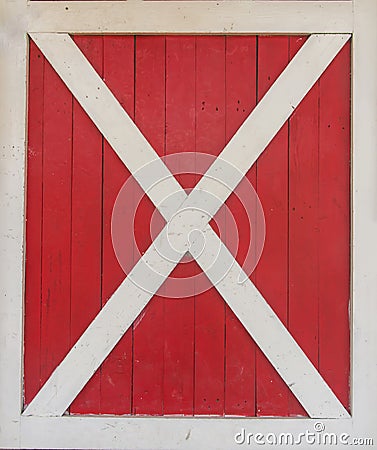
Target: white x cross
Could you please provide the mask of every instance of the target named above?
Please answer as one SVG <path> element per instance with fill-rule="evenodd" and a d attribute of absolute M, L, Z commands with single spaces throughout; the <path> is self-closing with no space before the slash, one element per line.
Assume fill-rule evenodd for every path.
<path fill-rule="evenodd" d="M 193 190 L 188 196 L 107 87 L 67 34 L 33 34 L 32 38 L 168 223 L 122 283 L 25 410 L 23 414 L 45 416 L 62 415 L 185 254 L 188 249 L 199 265 L 311 417 L 348 417 L 348 413 L 274 312 L 235 260 L 230 252 L 209 225 L 210 221 L 250 168 L 348 39 L 350 35 L 312 35 L 262 99 Z M 199 247 L 195 239 L 190 241 L 190 232 L 193 228 L 201 230 L 205 235 L 206 241 L 204 248 Z M 152 163 L 154 171 L 139 170 Z M 198 209 L 206 213 L 197 214 Z M 243 282 L 238 282 L 240 274 Z"/>

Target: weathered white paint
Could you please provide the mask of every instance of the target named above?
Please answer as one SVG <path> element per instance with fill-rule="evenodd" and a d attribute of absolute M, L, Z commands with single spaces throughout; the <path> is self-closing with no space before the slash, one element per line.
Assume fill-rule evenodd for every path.
<path fill-rule="evenodd" d="M 23 253 L 24 231 L 24 180 L 25 130 L 27 35 L 12 28 L 12 23 L 7 20 L 14 9 L 7 4 L 2 3 L 0 9 L 1 22 L 0 31 L 0 193 L 0 208 L 1 212 L 0 229 L 0 394 L 0 447 L 5 448 L 19 447 L 20 431 L 20 414 L 22 407 L 22 358 L 23 338 L 22 334 L 23 324 Z"/>
<path fill-rule="evenodd" d="M 69 36 L 43 33 L 31 36 L 85 109 L 106 134 L 128 168 L 166 219 L 168 224 L 85 332 L 24 412 L 25 415 L 62 415 L 73 400 L 176 265 L 186 251 L 190 250 L 203 270 L 222 295 L 290 388 L 312 417 L 344 417 L 348 414 L 270 307 L 244 273 L 242 279 L 247 279 L 243 284 L 237 283 L 242 270 L 211 228 L 208 223 L 302 99 L 348 39 L 349 35 L 312 35 L 247 119 L 186 200 L 181 202 L 186 195 L 150 146 L 78 49 Z M 193 229 L 204 231 L 207 242 L 203 253 L 188 237 Z M 151 185 L 140 169 L 149 163 L 153 166 L 153 181 L 161 179 L 165 182 Z M 181 194 L 173 196 L 166 202 L 173 189 Z M 132 299 L 131 305 L 124 306 L 124 298 Z M 136 143 L 129 152 L 128 142 Z"/>
<path fill-rule="evenodd" d="M 0 247 L 2 256 L 1 265 L 0 339 L 2 344 L 0 355 L 0 446 L 7 448 L 46 448 L 183 449 L 214 448 L 227 450 L 243 447 L 234 443 L 234 435 L 243 428 L 249 433 L 302 433 L 313 430 L 315 420 L 308 419 L 174 418 L 55 417 L 51 418 L 26 417 L 21 414 L 22 308 L 21 274 L 23 237 L 22 233 L 23 207 L 23 157 L 14 157 L 10 150 L 14 144 L 21 152 L 24 148 L 25 125 L 26 31 L 70 31 L 59 27 L 59 21 L 63 25 L 66 12 L 60 9 L 61 14 L 45 14 L 32 29 L 29 25 L 33 20 L 24 0 L 2 0 L 2 23 L 0 44 L 1 76 L 0 128 L 2 151 L 0 196 L 2 208 Z M 377 139 L 377 84 L 377 30 L 375 26 L 377 7 L 375 0 L 354 0 L 354 26 L 351 9 L 347 8 L 347 30 L 334 23 L 334 28 L 322 29 L 329 3 L 321 1 L 324 11 L 304 20 L 317 22 L 318 29 L 311 31 L 348 32 L 353 31 L 353 106 L 355 115 L 353 121 L 353 147 L 354 151 L 353 178 L 353 259 L 352 263 L 354 320 L 353 333 L 352 419 L 321 420 L 327 432 L 346 433 L 352 437 L 373 437 L 377 443 L 377 413 L 375 408 L 377 369 L 375 361 L 377 333 L 374 319 L 377 315 L 377 269 L 373 259 L 377 249 L 376 223 L 377 217 L 375 202 L 377 173 L 376 155 Z M 98 1 L 96 5 L 97 17 L 92 13 L 90 26 L 98 23 L 98 32 L 118 32 L 110 23 L 112 16 L 108 10 L 108 23 L 104 29 L 104 7 Z M 266 21 L 260 32 L 269 33 L 282 27 L 280 20 Z M 287 3 L 275 1 L 275 5 L 283 18 Z M 287 27 L 286 33 L 294 33 L 300 25 L 291 19 L 292 28 Z M 82 32 L 89 31 L 88 23 L 83 22 Z M 334 19 L 342 22 L 346 17 L 340 14 Z M 251 19 L 249 33 L 256 32 Z M 52 7 L 58 10 L 61 6 L 55 3 Z M 122 19 L 115 17 L 118 27 Z M 164 31 L 158 26 L 154 32 Z M 310 445 L 312 449 L 324 446 Z M 142 17 L 139 30 L 144 26 Z M 37 7 L 43 9 L 42 1 Z"/>
<path fill-rule="evenodd" d="M 171 418 L 143 417 L 135 418 L 123 417 L 119 418 L 111 417 L 74 417 L 66 416 L 49 418 L 27 417 L 21 417 L 22 440 L 21 444 L 30 448 L 90 448 L 140 450 L 152 449 L 157 450 L 199 450 L 206 449 L 210 450 L 219 449 L 230 450 L 259 448 L 254 445 L 240 445 L 235 443 L 234 436 L 244 428 L 247 433 L 277 433 L 295 433 L 295 438 L 299 433 L 314 432 L 314 425 L 318 420 L 302 418 L 275 419 L 219 418 L 210 417 L 204 418 L 189 418 L 181 417 Z M 357 436 L 357 428 L 353 428 L 353 423 L 350 419 L 320 420 L 325 426 L 326 431 L 341 434 L 348 431 L 353 436 Z M 327 447 L 303 444 L 297 448 L 319 450 Z M 333 448 L 346 449 L 340 445 Z M 270 448 L 266 444 L 260 448 Z M 286 449 L 292 446 L 281 446 Z"/>
<path fill-rule="evenodd" d="M 355 16 L 355 33 L 353 39 L 353 182 L 352 190 L 353 198 L 352 283 L 352 304 L 351 315 L 353 327 L 352 342 L 352 372 L 351 385 L 353 414 L 361 435 L 374 432 L 374 445 L 377 446 L 377 414 L 375 404 L 377 397 L 377 330 L 376 322 L 377 304 L 377 266 L 375 262 L 377 251 L 377 103 L 377 31 L 376 23 L 377 5 L 376 0 L 354 0 Z"/>
<path fill-rule="evenodd" d="M 119 1 L 93 2 L 29 2 L 28 7 L 28 31 L 38 32 L 99 33 L 103 32 L 120 33 L 199 33 L 203 34 L 214 33 L 266 33 L 270 34 L 285 33 L 351 33 L 353 28 L 352 13 L 352 3 L 345 1 L 291 1 L 282 3 L 275 1 L 246 1 L 242 0 L 224 1 L 199 1 L 152 1 L 128 2 Z"/>

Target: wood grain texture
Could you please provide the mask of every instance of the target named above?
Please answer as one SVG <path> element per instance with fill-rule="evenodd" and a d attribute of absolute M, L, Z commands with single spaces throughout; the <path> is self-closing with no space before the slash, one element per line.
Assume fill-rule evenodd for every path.
<path fill-rule="evenodd" d="M 72 202 L 71 206 L 72 220 L 71 283 L 71 291 L 70 346 L 74 344 L 98 313 L 101 308 L 102 239 L 102 137 L 100 133 L 78 102 L 74 99 L 73 106 L 73 145 L 72 168 Z M 74 414 L 96 413 L 100 411 L 100 375 L 98 371 L 91 379 L 71 405 L 70 412 Z M 75 36 L 75 42 L 99 74 L 102 76 L 103 48 L 103 42 L 102 37 Z"/>
<path fill-rule="evenodd" d="M 161 325 L 164 321 L 164 299 L 154 296 L 135 323 L 134 332 L 133 387 L 133 414 L 163 415 L 164 340 L 164 329 Z M 159 155 L 163 155 L 165 151 L 165 36 L 146 36 L 137 38 L 135 52 L 135 122 Z M 139 222 L 139 245 L 144 252 L 151 243 L 148 218 L 152 215 L 154 208 L 149 199 L 144 198 L 144 202 L 140 205 L 142 218 Z"/>
<path fill-rule="evenodd" d="M 194 414 L 224 415 L 224 383 L 225 325 L 225 305 L 223 300 L 215 289 L 213 288 L 195 296 L 195 399 Z M 203 37 L 196 37 L 196 151 L 217 156 L 221 151 L 225 144 L 225 38 L 221 36 L 215 37 Z"/>
<path fill-rule="evenodd" d="M 318 269 L 319 265 L 318 252 L 319 237 L 318 220 L 318 199 L 319 179 L 318 164 L 319 142 L 318 124 L 319 116 L 319 94 L 317 82 L 296 110 L 289 120 L 289 167 L 288 171 L 289 183 L 289 237 L 288 260 L 289 268 L 288 291 L 289 300 L 288 317 L 289 330 L 315 366 L 318 367 L 318 305 Z M 307 415 L 305 411 L 295 398 L 289 398 L 288 415 Z M 290 59 L 304 43 L 305 37 L 290 37 Z"/>
<path fill-rule="evenodd" d="M 226 334 L 225 351 L 225 415 L 248 415 L 253 416 L 255 412 L 255 354 L 256 348 L 255 344 L 230 308 L 226 306 L 226 315 L 225 330 Z M 226 39 L 226 140 L 229 141 L 255 106 L 257 99 L 256 79 L 257 57 L 256 37 L 228 37 Z M 239 230 L 237 260 L 241 266 L 245 260 L 251 236 L 249 231 L 250 227 L 249 219 L 244 206 L 236 195 L 231 195 L 226 203 L 231 213 L 237 220 Z M 256 187 L 256 165 L 247 174 L 248 179 Z M 232 239 L 230 227 L 226 227 L 226 243 L 230 243 Z"/>
<path fill-rule="evenodd" d="M 103 259 L 102 292 L 102 304 L 105 304 L 122 281 L 125 275 L 116 258 L 113 247 L 111 235 L 111 220 L 114 203 L 120 189 L 130 174 L 113 150 L 107 141 L 104 141 L 103 172 L 103 185 L 102 189 L 103 201 L 103 230 L 102 245 Z M 130 414 L 132 402 L 132 368 L 133 342 L 132 330 L 128 330 L 101 367 L 101 413 Z M 132 119 L 134 116 L 134 37 L 107 36 L 104 40 L 103 74 L 104 80 L 123 107 Z M 131 252 L 129 257 L 131 265 L 133 262 L 133 254 Z"/>
<path fill-rule="evenodd" d="M 41 271 L 42 251 L 42 225 L 43 203 L 43 186 L 41 182 L 43 178 L 43 119 L 44 97 L 44 57 L 34 43 L 30 41 L 29 58 L 29 68 L 28 131 L 27 176 L 26 205 L 26 250 L 25 273 L 25 319 L 24 338 L 25 342 L 24 367 L 25 376 L 24 381 L 24 388 L 25 404 L 29 404 L 32 399 L 39 390 L 41 382 L 40 368 L 41 356 L 41 285 L 42 275 Z"/>
<path fill-rule="evenodd" d="M 318 248 L 319 256 L 319 369 L 345 407 L 349 408 L 350 342 L 349 320 L 350 302 L 350 160 L 350 66 L 351 50 L 349 42 L 341 51 L 320 79 L 320 103 L 319 136 L 320 147 L 319 160 L 319 244 Z"/>
<path fill-rule="evenodd" d="M 177 414 L 192 415 L 194 406 L 194 342 L 195 330 L 194 325 L 195 299 L 193 295 L 182 299 L 165 297 L 164 322 L 164 414 Z M 196 83 L 195 74 L 196 58 L 195 60 L 196 42 L 195 37 L 185 37 L 167 36 L 166 41 L 166 155 L 184 152 L 195 152 L 195 109 L 195 89 Z M 188 257 L 184 257 L 184 261 L 175 268 L 171 275 L 172 279 L 194 276 L 198 271 L 197 264 Z M 191 189 L 195 186 L 197 177 L 193 174 L 183 174 L 176 177 L 184 189 Z M 168 281 L 164 290 L 169 295 L 169 286 Z M 185 164 L 182 160 L 180 170 L 185 171 Z"/>
<path fill-rule="evenodd" d="M 41 379 L 43 384 L 59 362 L 63 359 L 69 349 L 70 341 L 70 300 L 71 278 L 71 205 L 72 149 L 72 96 L 59 77 L 49 63 L 45 62 L 44 78 L 43 151 L 43 186 L 42 243 L 42 269 L 41 340 Z"/>
<path fill-rule="evenodd" d="M 288 265 L 288 146 L 288 126 L 286 123 L 257 161 L 257 191 L 263 205 L 266 224 L 266 238 L 262 256 L 256 271 L 256 285 L 284 324 L 287 325 L 288 303 L 287 287 Z M 257 401 L 257 416 L 286 415 L 289 390 L 262 353 L 257 349 L 257 385 L 256 389 Z M 289 60 L 289 37 L 258 37 L 258 101 L 262 98 L 286 66 Z"/>

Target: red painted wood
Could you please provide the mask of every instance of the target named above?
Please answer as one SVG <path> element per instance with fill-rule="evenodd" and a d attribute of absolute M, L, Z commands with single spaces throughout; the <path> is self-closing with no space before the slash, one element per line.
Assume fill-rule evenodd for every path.
<path fill-rule="evenodd" d="M 225 305 L 223 300 L 215 289 L 211 289 L 195 297 L 195 403 L 194 410 L 195 414 L 201 414 L 224 415 L 224 374 L 225 320 Z M 217 156 L 225 146 L 225 38 L 220 36 L 212 37 L 202 36 L 197 38 L 196 48 L 196 151 L 211 154 Z"/>
<path fill-rule="evenodd" d="M 44 85 L 43 81 L 44 75 L 44 58 L 39 50 L 32 41 L 30 41 L 29 58 L 30 69 L 29 67 L 28 132 L 26 210 L 26 253 L 25 270 L 26 274 L 25 287 L 25 322 L 24 335 L 25 345 L 24 368 L 25 377 L 24 382 L 25 404 L 29 404 L 40 388 L 40 377 L 41 301 L 41 266 L 42 244 L 42 220 L 41 222 L 43 204 L 42 193 L 42 185 L 40 181 L 43 177 L 43 115 Z"/>
<path fill-rule="evenodd" d="M 319 260 L 318 256 L 319 234 L 318 222 L 319 210 L 318 200 L 319 174 L 318 160 L 319 144 L 318 124 L 319 116 L 319 86 L 317 82 L 295 111 L 289 122 L 289 278 L 288 282 L 289 302 L 289 330 L 314 365 L 318 368 L 318 274 Z M 289 400 L 289 415 L 307 415 L 305 411 L 295 398 Z M 290 52 L 291 58 L 303 44 L 306 39 L 299 37 L 290 37 Z"/>
<path fill-rule="evenodd" d="M 71 263 L 71 347 L 76 342 L 101 309 L 101 285 L 102 251 L 101 247 L 102 223 L 102 136 L 98 130 L 76 100 L 73 102 L 73 149 L 72 172 L 72 240 Z M 80 414 L 100 412 L 100 374 L 98 370 L 71 405 L 70 412 Z M 99 74 L 102 76 L 103 48 L 103 37 L 74 36 L 75 42 Z"/>
<path fill-rule="evenodd" d="M 115 199 L 121 187 L 130 175 L 109 145 L 101 138 L 98 132 L 32 43 L 30 65 L 26 262 L 25 323 L 25 402 L 29 402 L 44 381 L 103 304 L 108 300 L 125 276 L 116 259 L 111 240 L 111 215 Z M 349 254 L 350 58 L 349 45 L 337 58 L 299 107 L 247 176 L 257 188 L 266 214 L 267 238 L 261 261 L 252 279 L 314 363 L 319 365 L 321 372 L 345 405 L 349 407 L 349 336 L 348 313 L 349 291 Z M 184 300 L 168 299 L 168 285 L 162 288 L 71 406 L 70 413 L 224 415 L 296 415 L 304 412 L 228 307 L 214 289 Z M 253 107 L 279 74 L 303 42 L 300 37 L 140 37 L 122 36 L 88 37 L 81 36 L 74 39 L 130 115 L 159 154 L 190 151 L 218 154 Z M 156 209 L 146 197 L 136 212 L 135 232 L 138 245 L 143 252 L 151 242 L 149 220 Z M 241 230 L 237 259 L 242 264 L 249 241 L 247 218 L 243 207 L 233 194 L 227 202 Z M 174 277 L 188 277 L 200 271 L 195 263 L 179 264 L 173 273 Z M 177 178 L 186 189 L 197 183 L 198 176 L 181 176 Z M 225 229 L 226 243 L 231 232 L 222 210 L 216 217 Z M 130 266 L 138 257 L 130 252 Z M 141 190 L 135 185 L 135 202 Z"/>
<path fill-rule="evenodd" d="M 350 281 L 350 115 L 350 44 L 348 42 L 322 76 L 320 82 L 320 113 L 319 126 L 320 144 L 319 169 L 319 257 L 319 369 L 325 379 L 345 406 L 349 408 L 350 345 L 349 316 Z"/>
<path fill-rule="evenodd" d="M 161 326 L 164 321 L 164 300 L 156 295 L 150 302 L 135 323 L 134 328 L 133 390 L 133 414 L 163 415 L 164 331 Z M 153 36 L 137 37 L 135 59 L 136 63 L 135 72 L 136 89 L 135 94 L 135 122 L 160 156 L 164 155 L 165 145 L 165 37 Z M 141 206 L 143 219 L 138 221 L 139 235 L 139 243 L 144 252 L 150 243 L 149 223 L 147 219 L 154 212 L 154 207 L 148 199 Z"/>
<path fill-rule="evenodd" d="M 225 415 L 255 415 L 255 344 L 230 308 L 226 306 L 225 334 L 226 338 L 225 345 Z M 227 36 L 226 41 L 226 140 L 229 141 L 252 110 L 256 104 L 256 37 L 242 36 Z M 237 256 L 237 261 L 243 266 L 250 242 L 249 221 L 244 207 L 236 196 L 232 195 L 226 202 L 232 215 L 237 221 L 239 233 L 239 244 Z M 248 177 L 255 186 L 256 171 L 254 166 L 248 173 Z M 226 226 L 226 243 L 230 242 L 229 230 Z"/>
<path fill-rule="evenodd" d="M 124 279 L 125 275 L 116 258 L 111 240 L 111 218 L 115 200 L 122 186 L 130 175 L 123 163 L 115 153 L 109 144 L 105 140 L 104 145 L 103 176 L 103 232 L 102 305 L 106 302 Z M 133 331 L 129 329 L 101 366 L 101 414 L 130 414 L 132 405 L 132 383 Z M 103 57 L 103 76 L 105 82 L 123 107 L 133 119 L 134 115 L 134 36 L 105 36 L 104 40 Z M 130 260 L 133 261 L 133 254 L 129 254 Z"/>
<path fill-rule="evenodd" d="M 41 378 L 44 383 L 55 367 L 64 358 L 70 347 L 70 318 L 71 244 L 71 187 L 72 165 L 72 96 L 56 73 L 49 64 L 45 62 L 44 80 L 43 151 L 43 205 L 42 228 L 42 283 L 41 328 Z"/>
<path fill-rule="evenodd" d="M 287 288 L 288 266 L 288 212 L 287 208 L 288 200 L 288 127 L 286 123 L 257 161 L 257 191 L 264 209 L 266 225 L 266 237 L 264 249 L 256 271 L 257 287 L 283 322 L 287 324 L 288 305 Z M 266 358 L 258 348 L 256 361 L 257 385 L 257 416 L 271 415 L 278 416 L 287 414 L 288 400 L 288 389 Z M 289 37 L 258 37 L 258 101 L 262 98 L 265 93 L 287 65 L 289 57 Z"/>
<path fill-rule="evenodd" d="M 194 380 L 194 296 L 183 298 L 164 298 L 164 414 L 182 414 L 193 415 Z M 195 37 L 179 37 L 167 36 L 166 41 L 166 154 L 195 151 L 195 56 L 196 42 Z M 178 265 L 171 275 L 172 278 L 190 278 L 198 272 L 197 264 L 188 258 L 184 258 L 182 263 Z M 196 175 L 183 174 L 177 177 L 180 184 L 186 189 L 192 188 L 196 183 Z M 171 295 L 168 283 L 164 292 Z M 187 167 L 182 163 L 180 170 L 184 171 Z M 187 279 L 187 283 L 193 283 Z"/>

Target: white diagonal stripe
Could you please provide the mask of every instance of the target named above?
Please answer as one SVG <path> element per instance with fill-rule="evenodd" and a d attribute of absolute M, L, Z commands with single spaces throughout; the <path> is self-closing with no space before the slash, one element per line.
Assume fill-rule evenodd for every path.
<path fill-rule="evenodd" d="M 248 134 L 247 128 L 263 119 L 266 112 L 262 106 L 256 109 L 255 118 L 250 117 L 241 129 L 238 140 L 234 138 L 222 153 L 228 161 L 223 162 L 219 158 L 209 169 L 210 178 L 205 176 L 183 204 L 184 207 L 201 206 L 202 192 L 206 191 L 219 196 L 221 201 L 206 204 L 205 209 L 209 216 L 196 225 L 205 230 L 211 243 L 201 257 L 197 255 L 198 262 L 211 278 L 211 270 L 208 270 L 208 254 L 214 246 L 218 246 L 219 239 L 207 223 L 209 219 L 227 198 L 246 172 L 258 155 L 266 146 L 292 112 L 292 107 L 297 105 L 330 62 L 346 40 L 346 36 L 331 36 L 332 39 L 324 39 L 326 45 L 322 44 L 324 36 L 315 36 L 310 39 L 275 84 L 271 96 L 267 94 L 263 100 L 268 113 L 269 102 L 274 105 L 274 96 L 285 93 L 289 93 L 279 101 L 290 101 L 284 108 L 278 108 L 273 125 L 277 127 L 273 135 L 264 134 L 259 142 L 261 149 L 254 148 L 250 154 L 245 139 Z M 231 280 L 236 269 L 238 278 L 241 269 L 233 259 L 234 265 L 220 284 L 216 287 L 240 318 L 249 332 L 254 338 L 283 378 L 312 417 L 340 417 L 348 414 L 277 317 L 256 289 L 248 279 L 241 285 L 237 285 L 237 279 Z M 127 280 L 143 266 L 145 257 L 143 257 L 109 302 L 119 306 L 113 308 L 125 321 L 114 328 L 106 318 L 111 307 L 102 310 L 51 377 L 26 410 L 24 414 L 62 414 L 63 412 L 114 346 L 152 295 L 138 292 L 138 299 L 125 313 L 119 291 L 130 290 Z M 256 323 L 262 318 L 275 332 L 275 339 L 284 343 L 283 348 L 271 349 L 271 337 L 264 327 L 264 334 L 260 332 L 249 316 L 244 314 L 247 307 L 238 300 L 240 295 L 251 294 L 259 308 L 258 316 L 253 312 Z M 299 95 L 293 95 L 292 86 L 289 81 L 290 77 L 284 76 L 286 71 L 295 73 L 294 60 L 299 68 L 302 63 L 309 65 L 306 56 L 313 57 L 320 54 L 323 58 L 314 58 L 315 62 L 308 71 L 310 76 L 306 83 L 300 83 Z M 74 363 L 82 360 L 75 357 L 81 352 L 87 353 L 86 376 L 75 377 L 77 383 L 70 383 L 69 392 L 64 395 L 65 376 L 63 376 Z M 159 272 L 168 275 L 178 261 L 168 264 L 157 257 L 152 246 L 144 256 L 158 266 Z M 148 194 L 157 207 L 161 205 L 166 189 L 159 190 L 153 187 Z M 240 178 L 233 177 L 230 181 L 223 176 L 227 173 L 224 169 L 229 162 L 239 168 Z M 99 353 L 94 344 L 98 337 L 96 330 L 97 322 L 106 342 L 103 347 L 111 347 L 104 352 L 102 347 Z M 162 248 L 168 246 L 163 230 L 155 242 L 155 246 Z M 177 184 L 172 185 L 166 173 L 167 169 L 161 161 L 161 172 L 166 179 L 162 185 L 170 184 L 177 192 Z M 221 265 L 228 258 L 233 258 L 221 242 L 222 254 Z M 243 150 L 244 158 L 235 159 L 232 155 L 235 147 Z M 166 278 L 162 277 L 150 284 L 157 289 Z M 168 220 L 173 204 L 161 212 Z M 156 159 L 153 149 L 149 145 L 148 152 L 152 160 Z M 178 198 L 174 195 L 175 209 L 179 209 Z M 230 290 L 238 292 L 234 299 L 228 291 Z M 221 182 L 215 181 L 213 175 L 220 176 Z M 75 84 L 74 75 L 69 81 Z M 224 189 L 224 182 L 231 185 Z M 90 353 L 88 346 L 93 350 L 95 354 Z M 53 63 L 55 68 L 65 81 L 62 75 Z M 145 189 L 145 183 L 142 179 L 141 183 Z M 186 195 L 182 189 L 182 199 Z M 280 84 L 282 91 L 276 88 Z M 271 119 L 271 110 L 267 118 Z M 313 387 L 318 388 L 313 394 Z M 148 268 L 142 275 L 148 273 Z M 98 107 L 94 106 L 94 113 Z"/>

